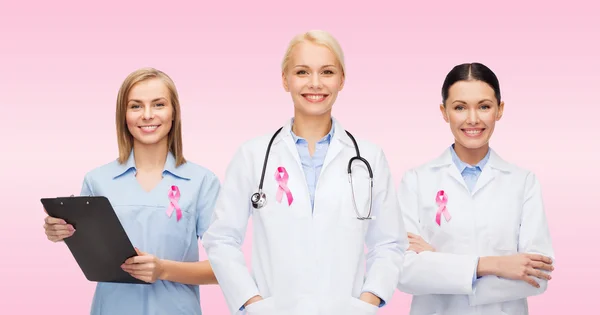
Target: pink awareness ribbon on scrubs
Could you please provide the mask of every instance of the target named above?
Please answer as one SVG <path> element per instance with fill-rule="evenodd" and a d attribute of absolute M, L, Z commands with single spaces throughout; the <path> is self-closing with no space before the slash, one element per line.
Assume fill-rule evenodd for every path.
<path fill-rule="evenodd" d="M 278 188 L 276 196 L 277 200 L 280 204 L 283 197 L 283 193 L 285 192 L 287 197 L 288 203 L 290 206 L 293 201 L 293 197 L 291 192 L 287 185 L 288 180 L 289 176 L 285 168 L 283 167 L 278 167 L 275 174 L 275 180 L 276 180 L 278 184 Z"/>
<path fill-rule="evenodd" d="M 180 196 L 180 192 L 177 186 L 171 186 L 171 189 L 168 194 L 170 202 L 169 207 L 167 210 L 167 214 L 170 218 L 174 210 L 176 210 L 177 220 L 178 221 L 180 220 L 182 216 L 182 212 L 180 207 L 178 203 Z"/>
<path fill-rule="evenodd" d="M 437 192 L 436 198 L 436 202 L 438 206 L 438 209 L 436 215 L 436 223 L 441 226 L 441 215 L 443 214 L 447 222 L 451 219 L 451 216 L 447 208 L 447 204 L 448 198 L 444 191 L 442 190 L 441 190 Z"/>

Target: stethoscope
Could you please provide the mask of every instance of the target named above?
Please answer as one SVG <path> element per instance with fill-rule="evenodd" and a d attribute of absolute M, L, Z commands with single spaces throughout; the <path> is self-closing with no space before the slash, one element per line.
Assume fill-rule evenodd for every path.
<path fill-rule="evenodd" d="M 352 141 L 357 155 L 349 159 L 347 170 L 348 176 L 352 191 L 353 206 L 358 220 L 367 220 L 371 219 L 373 186 L 373 175 L 371 167 L 367 160 L 360 156 L 359 148 L 355 139 L 347 130 L 346 133 Z M 356 204 L 352 178 L 352 166 L 354 161 L 359 161 L 365 164 L 368 170 L 370 182 L 369 199 L 369 208 L 367 216 L 365 217 L 360 214 Z M 270 140 L 266 151 L 258 191 L 251 196 L 251 201 L 253 208 L 260 209 L 264 207 L 267 201 L 266 194 L 262 191 L 265 173 L 272 144 L 275 138 L 283 128 L 281 127 L 275 132 Z"/>

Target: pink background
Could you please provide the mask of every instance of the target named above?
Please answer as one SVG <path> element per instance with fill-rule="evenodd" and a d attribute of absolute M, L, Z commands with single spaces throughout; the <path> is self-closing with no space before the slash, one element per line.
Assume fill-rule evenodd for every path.
<path fill-rule="evenodd" d="M 374 141 L 384 147 L 397 184 L 404 170 L 438 156 L 452 141 L 451 133 L 438 112 L 442 80 L 453 65 L 477 60 L 490 66 L 499 76 L 506 107 L 504 118 L 498 123 L 491 145 L 507 160 L 535 171 L 541 180 L 557 259 L 557 268 L 546 294 L 529 299 L 531 314 L 577 314 L 592 310 L 599 279 L 597 233 L 600 206 L 593 199 L 598 197 L 600 62 L 598 4 L 575 1 L 549 6 L 546 1 L 516 3 L 500 2 L 397 3 L 309 1 L 277 3 L 205 1 L 189 4 L 103 1 L 92 4 L 75 1 L 3 1 L 0 5 L 0 100 L 4 133 L 0 164 L 2 205 L 0 265 L 0 313 L 21 314 L 38 311 L 48 314 L 87 314 L 95 285 L 86 281 L 65 245 L 48 242 L 42 228 L 44 215 L 39 198 L 79 194 L 84 173 L 117 157 L 114 118 L 116 92 L 127 74 L 137 68 L 150 65 L 170 74 L 179 88 L 183 109 L 184 146 L 186 158 L 210 168 L 221 178 L 236 147 L 250 137 L 273 132 L 293 113 L 290 98 L 281 87 L 279 64 L 290 37 L 309 29 L 325 29 L 336 35 L 345 50 L 348 73 L 346 85 L 335 106 L 334 115 L 354 134 Z M 217 285 L 201 288 L 204 314 L 226 314 L 225 302 Z M 379 314 L 407 314 L 410 297 L 399 292 Z"/>

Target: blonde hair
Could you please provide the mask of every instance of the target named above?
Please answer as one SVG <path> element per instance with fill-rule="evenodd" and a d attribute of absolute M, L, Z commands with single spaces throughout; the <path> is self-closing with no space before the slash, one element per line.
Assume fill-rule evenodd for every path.
<path fill-rule="evenodd" d="M 343 51 L 338 41 L 329 33 L 325 31 L 319 30 L 312 30 L 298 35 L 296 35 L 290 42 L 282 62 L 281 67 L 282 72 L 286 72 L 289 62 L 291 53 L 294 47 L 298 44 L 306 41 L 315 44 L 321 45 L 327 47 L 335 55 L 337 59 L 340 64 L 342 72 L 342 77 L 345 77 L 346 69 L 345 70 L 344 56 Z"/>
<path fill-rule="evenodd" d="M 153 68 L 141 68 L 129 74 L 122 84 L 119 90 L 116 105 L 116 126 L 119 154 L 118 162 L 124 164 L 128 159 L 133 148 L 133 137 L 127 126 L 126 117 L 128 98 L 129 93 L 133 86 L 143 81 L 156 78 L 161 80 L 165 85 L 169 92 L 170 101 L 173 108 L 173 123 L 168 135 L 168 146 L 169 150 L 174 156 L 177 167 L 186 162 L 182 152 L 182 131 L 180 111 L 180 105 L 177 91 L 174 82 L 168 75 L 163 72 Z"/>

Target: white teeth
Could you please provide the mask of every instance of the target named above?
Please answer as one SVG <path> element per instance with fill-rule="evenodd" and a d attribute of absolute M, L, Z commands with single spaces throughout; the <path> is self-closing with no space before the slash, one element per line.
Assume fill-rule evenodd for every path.
<path fill-rule="evenodd" d="M 470 135 L 476 135 L 481 133 L 481 130 L 465 130 L 466 133 Z"/>
<path fill-rule="evenodd" d="M 307 95 L 306 98 L 310 99 L 308 100 L 318 101 L 323 99 L 324 97 L 324 95 Z"/>
<path fill-rule="evenodd" d="M 149 131 L 155 130 L 158 126 L 154 125 L 156 126 L 144 126 L 140 127 L 144 130 Z"/>

